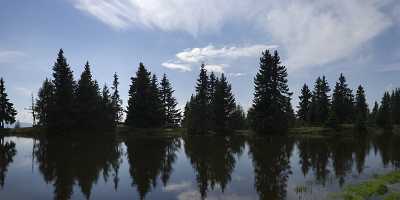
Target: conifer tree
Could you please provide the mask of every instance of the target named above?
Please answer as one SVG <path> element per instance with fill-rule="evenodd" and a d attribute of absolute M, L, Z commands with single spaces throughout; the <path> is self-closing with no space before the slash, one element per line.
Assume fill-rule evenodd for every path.
<path fill-rule="evenodd" d="M 191 112 L 190 127 L 188 127 L 188 132 L 194 134 L 204 134 L 208 132 L 210 125 L 209 127 L 210 122 L 208 117 L 210 112 L 209 95 L 209 78 L 207 75 L 207 71 L 203 63 L 201 66 L 199 77 L 196 84 L 196 93 L 193 100 L 191 108 Z"/>
<path fill-rule="evenodd" d="M 49 117 L 52 107 L 53 109 L 54 97 L 54 86 L 51 80 L 50 80 L 46 78 L 42 85 L 42 86 L 39 90 L 38 94 L 38 98 L 36 101 L 35 111 L 37 112 L 38 120 L 38 125 L 40 126 L 47 127 L 49 122 Z"/>
<path fill-rule="evenodd" d="M 151 81 L 150 94 L 151 92 L 150 105 L 151 105 L 150 109 L 152 110 L 151 117 L 153 122 L 153 126 L 158 127 L 164 126 L 163 125 L 163 106 L 161 98 L 161 95 L 159 87 L 158 82 L 156 75 L 153 75 Z"/>
<path fill-rule="evenodd" d="M 291 94 L 287 84 L 287 72 L 285 66 L 281 65 L 280 58 L 277 51 L 275 51 L 273 56 L 267 49 L 260 58 L 260 69 L 256 76 L 254 81 L 255 85 L 255 90 L 253 102 L 253 114 L 254 119 L 252 125 L 252 129 L 259 133 L 285 133 L 288 129 L 292 109 L 290 105 Z"/>
<path fill-rule="evenodd" d="M 377 102 L 375 100 L 374 105 L 374 106 L 368 118 L 369 124 L 374 125 L 376 125 L 378 113 L 379 111 L 379 106 Z"/>
<path fill-rule="evenodd" d="M 217 132 L 225 132 L 229 129 L 228 125 L 236 106 L 235 100 L 231 90 L 231 85 L 227 82 L 226 78 L 223 73 L 222 73 L 220 78 L 216 81 L 215 97 L 213 108 L 215 119 L 215 126 L 214 130 Z"/>
<path fill-rule="evenodd" d="M 248 128 L 246 116 L 244 109 L 238 104 L 237 104 L 232 114 L 231 114 L 228 127 L 233 130 L 243 130 Z"/>
<path fill-rule="evenodd" d="M 98 119 L 100 114 L 100 100 L 101 100 L 99 87 L 97 83 L 93 78 L 90 70 L 90 66 L 88 62 L 85 63 L 84 69 L 78 82 L 76 93 L 76 114 L 77 126 L 81 129 L 94 129 L 99 127 Z"/>
<path fill-rule="evenodd" d="M 368 116 L 369 112 L 364 89 L 360 84 L 356 92 L 356 99 L 355 108 L 356 114 L 355 112 L 356 120 L 356 127 L 361 130 L 366 128 L 366 123 Z"/>
<path fill-rule="evenodd" d="M 144 63 L 140 63 L 136 76 L 131 78 L 131 83 L 129 91 L 129 97 L 128 102 L 126 124 L 133 128 L 155 128 L 160 126 L 160 121 L 154 121 L 155 115 L 157 113 L 160 117 L 160 113 L 155 111 L 160 108 L 155 106 L 155 101 L 159 100 L 154 88 L 155 83 L 156 82 L 152 81 L 150 71 L 149 73 L 143 64 Z"/>
<path fill-rule="evenodd" d="M 393 123 L 396 124 L 400 124 L 400 89 L 398 88 L 396 88 L 396 89 L 392 91 L 391 96 L 391 101 L 392 115 Z"/>
<path fill-rule="evenodd" d="M 171 85 L 165 74 L 164 74 L 162 79 L 161 82 L 161 89 L 160 87 L 161 98 L 163 106 L 163 123 L 164 127 L 174 128 L 178 127 L 180 122 L 181 116 L 179 109 L 177 109 L 177 104 L 178 104 L 174 96 L 173 95 L 174 90 L 173 90 Z"/>
<path fill-rule="evenodd" d="M 61 131 L 69 130 L 74 127 L 75 120 L 74 105 L 74 96 L 75 82 L 73 78 L 73 73 L 69 66 L 65 57 L 62 49 L 60 49 L 57 59 L 53 67 L 53 82 L 55 90 L 54 91 L 54 106 L 51 110 L 49 117 L 49 128 Z"/>
<path fill-rule="evenodd" d="M 107 130 L 113 129 L 115 126 L 115 108 L 114 106 L 112 97 L 108 88 L 107 85 L 104 85 L 102 91 L 101 95 L 100 110 L 99 116 L 96 118 L 98 118 L 100 123 L 100 127 Z"/>
<path fill-rule="evenodd" d="M 113 78 L 113 82 L 112 87 L 113 92 L 111 96 L 111 102 L 113 110 L 113 118 L 114 126 L 115 128 L 122 119 L 123 111 L 122 105 L 122 101 L 119 94 L 119 88 L 118 90 L 119 85 L 118 76 L 115 72 Z"/>
<path fill-rule="evenodd" d="M 4 128 L 6 124 L 11 124 L 15 122 L 15 117 L 17 114 L 17 112 L 14 107 L 13 103 L 10 102 L 10 99 L 8 99 L 3 78 L 0 78 L 0 129 L 2 129 Z"/>
<path fill-rule="evenodd" d="M 209 101 L 208 114 L 209 128 L 215 130 L 216 128 L 216 119 L 217 121 L 215 114 L 215 96 L 218 78 L 215 76 L 214 72 L 211 72 L 211 73 L 209 77 L 208 87 L 209 85 L 208 95 Z"/>
<path fill-rule="evenodd" d="M 320 123 L 318 124 L 324 123 L 326 122 L 330 114 L 329 115 L 330 105 L 330 98 L 328 94 L 330 90 L 328 83 L 325 77 L 325 76 L 321 77 L 318 77 L 315 83 L 313 94 L 311 101 L 310 110 L 310 121 L 314 123 Z"/>
<path fill-rule="evenodd" d="M 331 108 L 333 112 L 335 112 L 337 119 L 338 123 L 342 123 L 349 122 L 353 119 L 352 113 L 353 114 L 354 97 L 353 97 L 351 89 L 348 88 L 345 77 L 341 73 L 340 75 L 338 83 L 337 81 L 333 91 L 332 100 L 332 106 Z"/>
<path fill-rule="evenodd" d="M 377 118 L 377 125 L 382 128 L 386 131 L 391 131 L 393 127 L 392 117 L 391 112 L 390 96 L 389 92 L 385 92 L 381 102 L 381 106 L 380 106 Z"/>
<path fill-rule="evenodd" d="M 188 129 L 189 132 L 192 127 L 192 111 L 194 100 L 194 96 L 192 95 L 189 101 L 185 104 L 184 111 L 183 115 L 182 124 L 183 127 Z"/>
<path fill-rule="evenodd" d="M 299 97 L 300 102 L 299 103 L 297 115 L 300 120 L 304 122 L 308 122 L 309 121 L 310 109 L 312 94 L 307 85 L 305 84 L 304 84 L 301 90 L 301 94 Z"/>

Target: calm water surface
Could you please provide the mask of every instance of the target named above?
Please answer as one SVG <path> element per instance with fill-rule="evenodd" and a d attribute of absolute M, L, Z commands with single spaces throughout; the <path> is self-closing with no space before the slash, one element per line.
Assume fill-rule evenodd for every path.
<path fill-rule="evenodd" d="M 400 167 L 400 136 L 353 139 L 326 138 L 320 139 L 258 138 L 201 136 L 182 138 L 128 136 L 120 138 L 104 136 L 95 138 L 52 138 L 34 139 L 11 137 L 0 139 L 0 199 L 172 199 L 184 200 L 190 199 L 323 199 L 330 192 L 339 191 L 344 185 L 359 182 L 378 174 L 384 173 Z"/>

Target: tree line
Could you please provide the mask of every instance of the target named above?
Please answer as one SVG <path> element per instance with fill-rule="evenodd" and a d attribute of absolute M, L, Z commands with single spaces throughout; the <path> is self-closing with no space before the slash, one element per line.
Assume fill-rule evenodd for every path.
<path fill-rule="evenodd" d="M 135 75 L 131 79 L 127 109 L 123 108 L 119 93 L 119 84 L 118 75 L 114 73 L 111 89 L 104 83 L 102 90 L 92 75 L 89 62 L 85 64 L 79 80 L 75 79 L 61 48 L 53 68 L 53 77 L 45 79 L 39 91 L 33 110 L 40 126 L 53 130 L 112 130 L 122 123 L 131 128 L 172 128 L 183 127 L 187 129 L 188 133 L 203 134 L 211 132 L 220 133 L 226 133 L 242 129 L 251 129 L 258 133 L 270 134 L 287 132 L 291 126 L 326 126 L 337 129 L 342 124 L 355 124 L 356 129 L 365 130 L 367 126 L 377 126 L 391 131 L 394 124 L 400 124 L 400 89 L 396 89 L 391 92 L 386 91 L 379 105 L 376 101 L 371 113 L 367 104 L 365 90 L 360 84 L 354 93 L 349 87 L 343 74 L 340 75 L 332 91 L 324 75 L 317 78 L 311 91 L 308 85 L 304 84 L 301 90 L 296 114 L 293 109 L 291 103 L 292 95 L 288 86 L 288 75 L 286 67 L 281 64 L 280 56 L 277 51 L 264 50 L 260 59 L 258 72 L 254 79 L 254 94 L 253 103 L 247 112 L 237 103 L 233 94 L 231 85 L 223 73 L 218 76 L 212 72 L 208 73 L 203 63 L 201 66 L 194 93 L 186 104 L 182 113 L 177 107 L 177 102 L 172 85 L 164 73 L 160 81 L 156 75 L 147 70 L 141 62 Z M 0 79 L 0 127 L 15 122 L 16 111 L 7 97 L 3 79 Z M 123 114 L 127 113 L 123 123 Z"/>

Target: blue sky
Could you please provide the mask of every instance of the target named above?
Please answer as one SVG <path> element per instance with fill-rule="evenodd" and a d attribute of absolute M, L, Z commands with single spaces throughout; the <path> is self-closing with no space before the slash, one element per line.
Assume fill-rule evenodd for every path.
<path fill-rule="evenodd" d="M 379 100 L 385 90 L 389 90 L 400 85 L 400 2 L 395 0 L 339 0 L 333 1 L 295 0 L 218 0 L 85 0 L 38 0 L 32 1 L 15 0 L 3 2 L 0 7 L 0 76 L 4 78 L 9 96 L 17 107 L 19 121 L 30 122 L 31 118 L 25 108 L 30 105 L 30 93 L 36 94 L 44 79 L 51 76 L 51 69 L 59 49 L 63 48 L 76 79 L 80 74 L 87 59 L 91 64 L 94 77 L 101 83 L 111 83 L 113 73 L 117 72 L 120 77 L 122 98 L 126 104 L 130 77 L 135 73 L 139 62 L 143 62 L 151 71 L 159 76 L 166 73 L 175 88 L 175 95 L 182 107 L 193 91 L 200 64 L 205 61 L 209 70 L 226 73 L 231 82 L 237 101 L 247 109 L 251 104 L 253 89 L 253 77 L 257 71 L 259 58 L 263 49 L 277 49 L 289 72 L 289 87 L 294 93 L 292 104 L 296 107 L 298 100 L 298 93 L 303 83 L 312 85 L 317 76 L 326 75 L 332 88 L 340 72 L 344 73 L 351 87 L 361 84 L 366 88 L 368 103 Z"/>

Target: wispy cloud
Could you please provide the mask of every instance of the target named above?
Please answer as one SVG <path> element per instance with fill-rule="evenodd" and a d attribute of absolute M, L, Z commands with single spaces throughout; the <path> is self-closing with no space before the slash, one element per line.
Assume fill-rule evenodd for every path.
<path fill-rule="evenodd" d="M 192 184 L 190 182 L 184 181 L 183 182 L 177 183 L 171 183 L 167 185 L 162 189 L 165 191 L 171 192 L 174 191 L 179 191 L 184 190 L 190 188 Z"/>
<path fill-rule="evenodd" d="M 0 48 L 0 63 L 7 63 L 12 62 L 22 57 L 26 56 L 26 54 L 20 51 L 10 50 L 1 50 Z"/>
<path fill-rule="evenodd" d="M 267 49 L 273 49 L 278 47 L 275 45 L 271 45 L 255 44 L 257 45 L 241 46 L 226 46 L 218 48 L 213 45 L 209 45 L 205 47 L 201 48 L 194 48 L 186 49 L 180 52 L 176 53 L 174 60 L 167 62 L 162 63 L 162 66 L 172 69 L 176 69 L 182 71 L 191 71 L 193 64 L 198 66 L 202 63 L 206 64 L 205 68 L 209 71 L 220 73 L 224 72 L 224 69 L 230 65 L 227 63 L 217 64 L 215 63 L 227 62 L 231 62 L 236 59 L 248 57 L 257 57 L 261 55 L 261 52 Z"/>
<path fill-rule="evenodd" d="M 177 70 L 185 72 L 186 71 L 190 71 L 192 70 L 190 66 L 185 64 L 174 63 L 170 62 L 164 62 L 161 64 L 164 68 L 165 67 L 169 69 Z"/>
<path fill-rule="evenodd" d="M 196 0 L 112 0 L 74 0 L 75 7 L 93 16 L 114 28 L 121 29 L 137 26 L 166 31 L 184 31 L 196 36 L 203 32 L 209 34 L 222 29 L 227 23 L 231 25 L 245 23 L 253 25 L 259 30 L 263 30 L 271 43 L 278 44 L 285 54 L 284 60 L 289 69 L 301 69 L 306 67 L 322 65 L 341 60 L 353 55 L 363 45 L 397 22 L 399 18 L 397 1 L 389 0 L 384 1 L 372 0 L 347 0 L 325 1 L 303 0 L 296 1 L 286 0 L 279 1 L 269 0 L 250 0 L 246 1 L 238 0 L 204 0 L 200 2 Z M 196 48 L 185 51 L 178 55 L 180 59 L 186 62 L 197 62 L 208 57 L 229 56 L 233 57 L 252 52 L 247 49 L 215 49 L 212 45 L 205 48 Z"/>

